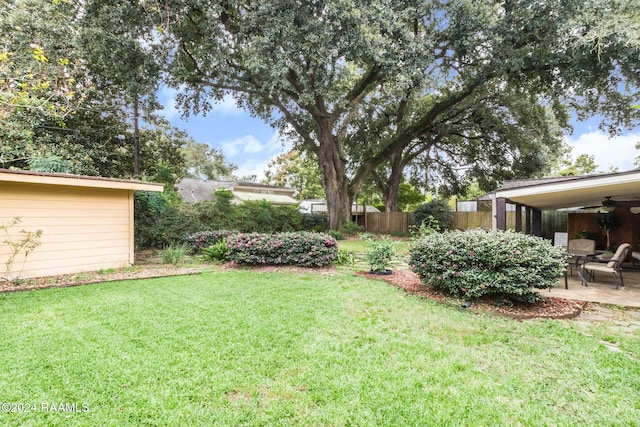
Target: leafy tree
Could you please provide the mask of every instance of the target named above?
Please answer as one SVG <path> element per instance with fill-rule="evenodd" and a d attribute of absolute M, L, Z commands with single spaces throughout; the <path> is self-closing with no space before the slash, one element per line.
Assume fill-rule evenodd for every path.
<path fill-rule="evenodd" d="M 566 176 L 576 175 L 576 176 L 589 174 L 595 172 L 597 168 L 595 161 L 594 155 L 580 154 L 573 162 L 570 156 L 570 151 L 562 159 L 560 163 L 561 169 L 554 172 L 553 175 Z"/>
<path fill-rule="evenodd" d="M 181 149 L 182 154 L 184 158 L 186 170 L 186 177 L 199 179 L 203 178 L 213 180 L 220 180 L 231 179 L 233 175 L 233 171 L 238 168 L 236 165 L 225 161 L 223 153 L 219 150 L 213 148 L 206 144 L 198 143 L 189 137 Z"/>
<path fill-rule="evenodd" d="M 329 228 L 338 229 L 349 217 L 352 198 L 375 169 L 394 156 L 400 156 L 414 143 L 440 134 L 441 125 L 453 122 L 464 104 L 473 112 L 479 106 L 469 100 L 516 87 L 523 98 L 554 109 L 559 117 L 561 100 L 586 115 L 602 114 L 610 131 L 632 123 L 639 117 L 629 108 L 638 85 L 637 61 L 639 46 L 616 37 L 615 32 L 600 30 L 601 22 L 638 7 L 619 0 L 602 7 L 600 2 L 553 0 L 542 2 L 521 1 L 424 1 L 342 0 L 296 4 L 283 0 L 256 2 L 228 0 L 218 4 L 189 0 L 177 3 L 159 0 L 150 13 L 161 33 L 173 83 L 182 89 L 180 99 L 185 111 L 206 112 L 214 101 L 232 92 L 240 105 L 284 131 L 293 128 L 300 146 L 317 156 L 329 207 Z M 482 187 L 492 186 L 515 165 L 526 170 L 541 161 L 531 143 L 501 151 L 499 141 L 489 129 L 482 129 L 497 145 L 484 151 L 485 139 L 474 139 L 475 133 L 462 127 L 454 139 L 466 145 L 452 148 L 485 155 L 488 163 L 473 163 Z M 379 136 L 374 143 L 358 137 L 356 122 L 361 117 L 371 117 L 371 126 Z M 484 179 L 483 164 L 497 164 L 495 176 Z M 374 147 L 366 156 L 355 157 L 352 147 Z M 582 36 L 596 31 L 597 39 Z"/>
<path fill-rule="evenodd" d="M 155 40 L 152 28 L 142 25 L 146 3 L 129 1 L 109 2 L 91 0 L 84 3 L 81 25 L 80 41 L 84 56 L 91 71 L 92 82 L 101 88 L 109 88 L 121 102 L 129 108 L 133 126 L 133 153 L 134 175 L 139 175 L 141 171 L 139 121 L 143 111 L 149 114 L 160 107 L 156 99 L 155 94 L 159 86 L 160 67 L 153 55 L 148 55 Z"/>
<path fill-rule="evenodd" d="M 0 49 L 0 138 L 3 142 L 0 146 L 0 167 L 19 166 L 28 167 L 27 161 L 39 151 L 34 144 L 34 127 L 45 122 L 52 122 L 58 125 L 68 116 L 86 104 L 86 93 L 89 87 L 83 78 L 86 68 L 76 49 L 77 29 L 74 25 L 74 17 L 77 12 L 74 4 L 65 2 L 44 2 L 36 0 L 0 0 L 0 33 L 4 36 Z"/>
<path fill-rule="evenodd" d="M 302 151 L 294 149 L 282 154 L 271 160 L 265 173 L 265 178 L 262 182 L 270 185 L 287 186 L 295 189 L 299 199 L 310 199 L 323 197 L 323 192 L 321 184 L 322 177 L 320 169 L 315 161 Z"/>

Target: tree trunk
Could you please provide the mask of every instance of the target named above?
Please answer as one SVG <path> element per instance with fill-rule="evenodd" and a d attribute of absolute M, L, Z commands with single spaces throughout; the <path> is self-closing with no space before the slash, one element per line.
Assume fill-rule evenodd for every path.
<path fill-rule="evenodd" d="M 349 180 L 346 174 L 345 159 L 340 156 L 339 149 L 333 142 L 322 141 L 318 153 L 321 169 L 323 174 L 322 185 L 326 194 L 328 215 L 328 225 L 330 230 L 341 230 L 344 223 L 351 220 L 351 199 L 349 189 Z"/>
<path fill-rule="evenodd" d="M 398 201 L 399 187 L 401 183 L 403 170 L 402 154 L 395 153 L 390 161 L 391 165 L 391 169 L 388 181 L 382 190 L 383 203 L 384 203 L 386 212 L 398 212 Z"/>

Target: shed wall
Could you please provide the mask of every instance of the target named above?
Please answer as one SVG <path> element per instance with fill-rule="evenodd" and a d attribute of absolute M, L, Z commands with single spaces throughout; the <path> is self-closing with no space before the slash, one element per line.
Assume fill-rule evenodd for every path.
<path fill-rule="evenodd" d="M 18 257 L 12 270 L 13 276 L 23 278 L 75 273 L 110 268 L 118 268 L 131 265 L 134 261 L 133 244 L 133 192 L 129 190 L 62 186 L 28 183 L 0 182 L 0 224 L 8 225 L 12 218 L 19 217 L 21 222 L 9 230 L 14 239 L 21 239 L 20 230 L 33 231 L 42 229 L 41 245 L 30 254 L 21 273 L 23 256 Z M 5 262 L 10 252 L 10 247 L 2 242 L 7 237 L 0 234 L 0 277 L 5 273 Z"/>

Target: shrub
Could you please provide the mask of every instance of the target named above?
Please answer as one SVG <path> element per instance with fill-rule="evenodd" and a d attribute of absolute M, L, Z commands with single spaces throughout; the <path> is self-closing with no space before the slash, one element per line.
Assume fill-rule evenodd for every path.
<path fill-rule="evenodd" d="M 187 237 L 187 241 L 190 245 L 194 253 L 195 252 L 199 252 L 203 249 L 211 246 L 223 240 L 226 240 L 229 236 L 240 232 L 236 230 L 208 230 L 206 231 L 202 231 L 192 234 Z"/>
<path fill-rule="evenodd" d="M 331 236 L 323 233 L 299 232 L 287 232 L 268 235 L 257 233 L 240 233 L 230 236 L 227 240 L 227 246 L 229 250 L 228 259 L 234 262 L 244 264 L 263 264 L 309 266 L 322 266 L 332 263 L 336 257 L 338 252 L 337 243 Z"/>
<path fill-rule="evenodd" d="M 564 269 L 564 259 L 561 250 L 542 238 L 509 231 L 505 232 L 476 229 L 463 231 L 456 230 L 439 234 L 432 234 L 413 243 L 410 250 L 410 265 L 412 270 L 418 274 L 422 282 L 461 298 L 471 299 L 486 296 L 526 302 L 534 302 L 542 298 L 532 288 L 543 289 L 555 286 Z"/>
<path fill-rule="evenodd" d="M 342 231 L 345 235 L 349 236 L 353 236 L 363 231 L 363 227 L 354 222 L 350 221 L 349 221 L 345 223 L 344 222 Z"/>
<path fill-rule="evenodd" d="M 453 220 L 453 215 L 447 201 L 435 199 L 430 202 L 419 205 L 414 212 L 414 219 L 417 227 L 426 222 L 427 225 L 431 228 L 436 228 L 440 231 L 446 230 L 450 225 Z"/>
<path fill-rule="evenodd" d="M 330 230 L 326 233 L 328 234 L 332 237 L 337 240 L 344 240 L 344 236 L 340 231 L 336 230 Z"/>
<path fill-rule="evenodd" d="M 371 245 L 367 248 L 366 257 L 367 262 L 372 272 L 386 272 L 389 268 L 394 260 L 398 258 L 396 251 L 396 242 L 383 235 L 379 240 L 367 239 Z"/>
<path fill-rule="evenodd" d="M 208 247 L 202 249 L 201 252 L 205 260 L 212 261 L 226 261 L 227 257 L 229 251 L 225 239 L 223 239 Z"/>
<path fill-rule="evenodd" d="M 347 250 L 342 249 L 338 249 L 337 255 L 335 260 L 334 261 L 335 264 L 342 265 L 353 265 L 355 262 L 355 256 L 354 252 Z"/>
<path fill-rule="evenodd" d="M 136 192 L 134 199 L 134 211 L 135 243 L 137 249 L 160 248 L 168 246 L 174 243 L 183 243 L 187 236 L 195 232 L 206 228 L 198 218 L 197 212 L 189 205 L 174 205 L 169 203 L 162 194 L 149 192 Z"/>
<path fill-rule="evenodd" d="M 326 214 L 322 213 L 314 213 L 310 214 L 303 214 L 303 224 L 305 229 L 318 232 L 321 232 L 325 230 L 328 222 Z"/>
<path fill-rule="evenodd" d="M 180 244 L 172 244 L 163 250 L 162 255 L 162 260 L 163 264 L 177 264 L 184 261 L 190 250 L 190 246 L 185 243 Z"/>

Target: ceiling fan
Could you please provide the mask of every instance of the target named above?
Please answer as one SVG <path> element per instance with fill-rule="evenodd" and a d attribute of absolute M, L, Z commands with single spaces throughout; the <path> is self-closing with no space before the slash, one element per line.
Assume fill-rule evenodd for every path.
<path fill-rule="evenodd" d="M 615 210 L 616 206 L 616 201 L 612 200 L 612 196 L 606 196 L 604 200 L 600 203 L 600 205 L 589 206 L 585 206 L 580 209 L 587 210 L 592 210 L 597 209 L 600 213 L 607 212 L 612 212 Z"/>
<path fill-rule="evenodd" d="M 601 209 L 602 209 L 608 212 L 612 212 L 616 207 L 616 203 L 613 199 L 612 201 L 612 196 L 606 196 L 604 200 L 601 203 Z"/>
<path fill-rule="evenodd" d="M 619 205 L 616 201 L 612 199 L 612 196 L 606 196 L 599 206 L 590 206 L 582 208 L 584 209 L 598 209 L 602 213 L 606 212 L 609 213 L 614 211 Z M 640 214 L 640 204 L 635 206 L 630 206 L 629 209 L 631 213 L 636 214 Z"/>

